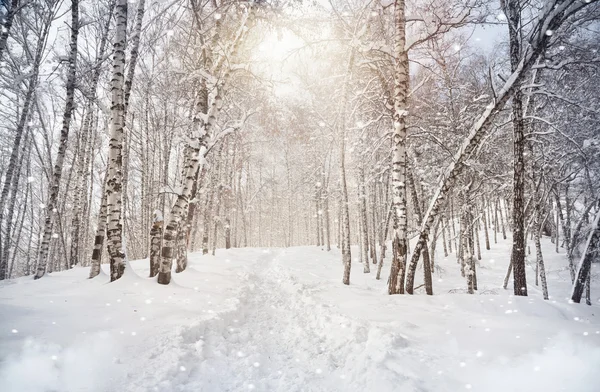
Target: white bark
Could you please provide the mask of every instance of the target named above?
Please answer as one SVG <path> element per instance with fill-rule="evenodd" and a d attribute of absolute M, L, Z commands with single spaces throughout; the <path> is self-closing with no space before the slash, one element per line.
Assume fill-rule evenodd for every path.
<path fill-rule="evenodd" d="M 107 181 L 106 186 L 108 216 L 107 227 L 107 237 L 110 242 L 109 251 L 111 259 L 111 281 L 119 279 L 124 273 L 126 261 L 123 240 L 122 217 L 122 192 L 123 170 L 122 162 L 124 127 L 124 98 L 123 94 L 125 59 L 126 31 L 127 27 L 127 0 L 118 0 L 115 13 L 116 21 L 116 30 L 114 40 L 114 46 L 113 69 L 111 83 L 111 117 Z"/>

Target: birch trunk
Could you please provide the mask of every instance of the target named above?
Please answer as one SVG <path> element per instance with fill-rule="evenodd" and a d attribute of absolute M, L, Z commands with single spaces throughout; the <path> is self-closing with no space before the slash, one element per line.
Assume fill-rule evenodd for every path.
<path fill-rule="evenodd" d="M 447 226 L 448 225 L 444 224 L 444 217 L 443 214 L 440 218 L 440 220 L 442 227 L 442 238 L 444 253 L 444 257 L 448 258 L 448 250 L 446 242 L 446 230 Z"/>
<path fill-rule="evenodd" d="M 484 232 L 486 250 L 490 250 L 490 244 L 488 227 L 487 212 L 487 206 L 486 201 L 484 196 L 483 198 L 483 212 L 482 216 Z"/>
<path fill-rule="evenodd" d="M 407 232 L 406 167 L 407 163 L 406 144 L 406 133 L 407 99 L 409 84 L 409 71 L 408 54 L 405 49 L 406 40 L 405 33 L 405 0 L 395 0 L 394 7 L 394 22 L 395 26 L 394 47 L 394 53 L 396 60 L 394 71 L 394 103 L 393 122 L 394 126 L 392 152 L 393 237 L 392 242 L 392 260 L 388 285 L 388 294 L 403 294 L 407 256 Z M 414 281 L 414 271 L 407 278 L 407 282 Z M 412 294 L 412 282 L 410 287 Z"/>
<path fill-rule="evenodd" d="M 8 38 L 15 14 L 16 14 L 19 8 L 19 0 L 11 0 L 10 6 L 7 5 L 8 11 L 4 18 L 1 29 L 0 36 L 0 61 L 2 60 L 3 54 L 6 48 Z"/>
<path fill-rule="evenodd" d="M 363 270 L 364 273 L 370 273 L 369 249 L 368 236 L 368 229 L 366 200 L 365 183 L 364 166 L 361 164 L 359 168 L 359 201 L 360 229 L 361 227 L 359 241 L 361 241 L 362 248 Z"/>
<path fill-rule="evenodd" d="M 107 213 L 107 195 L 105 191 L 108 178 L 107 173 L 105 173 L 102 189 L 103 190 L 100 208 L 98 216 L 98 222 L 94 239 L 94 243 L 91 260 L 91 265 L 89 277 L 90 279 L 95 277 L 100 273 L 100 269 L 106 233 Z"/>
<path fill-rule="evenodd" d="M 584 254 L 579 264 L 574 285 L 572 291 L 571 300 L 576 303 L 580 303 L 586 283 L 591 270 L 591 264 L 593 259 L 598 257 L 598 253 L 600 252 L 600 212 L 598 212 L 592 226 L 592 230 L 588 238 Z"/>
<path fill-rule="evenodd" d="M 341 248 L 343 267 L 344 266 L 342 283 L 346 285 L 350 285 L 351 261 L 351 247 L 350 243 L 351 239 L 350 228 L 349 203 L 346 176 L 345 160 L 346 118 L 346 106 L 348 101 L 349 87 L 349 83 L 351 78 L 354 65 L 354 59 L 356 50 L 353 46 L 347 64 L 346 79 L 344 85 L 344 90 L 342 100 L 342 106 L 340 124 L 339 128 L 340 134 L 340 180 L 341 192 L 340 209 L 341 217 L 340 222 Z"/>
<path fill-rule="evenodd" d="M 153 223 L 152 227 L 150 231 L 150 246 L 149 265 L 150 269 L 149 276 L 152 277 L 157 276 L 160 263 L 160 254 L 162 234 L 163 219 L 161 211 L 155 209 L 153 216 Z"/>
<path fill-rule="evenodd" d="M 49 194 L 46 209 L 46 215 L 42 240 L 38 258 L 38 265 L 35 280 L 44 276 L 48 259 L 48 251 L 52 234 L 55 215 L 57 211 L 57 203 L 63 167 L 74 106 L 74 96 L 76 80 L 77 44 L 79 25 L 79 7 L 78 0 L 71 0 L 71 29 L 66 88 L 66 100 L 60 137 L 60 141 L 58 152 L 49 186 Z"/>
<path fill-rule="evenodd" d="M 538 203 L 535 220 L 536 220 L 536 226 L 534 230 L 534 240 L 536 251 L 536 258 L 539 275 L 541 282 L 542 286 L 543 298 L 548 301 L 549 297 L 545 270 L 545 267 L 540 240 L 541 234 L 541 230 L 542 226 L 540 216 L 541 210 Z"/>
<path fill-rule="evenodd" d="M 411 200 L 415 214 L 420 225 L 422 222 L 423 217 L 415 182 L 412 172 L 409 169 L 406 176 L 408 183 L 407 183 L 411 191 Z M 424 280 L 427 295 L 433 295 L 431 268 L 430 261 L 431 261 L 427 245 L 423 249 Z M 435 242 L 435 233 L 433 241 Z"/>
<path fill-rule="evenodd" d="M 111 282 L 118 279 L 124 274 L 126 258 L 123 242 L 122 212 L 123 152 L 124 124 L 124 98 L 123 94 L 125 59 L 125 53 L 127 22 L 127 0 L 117 0 L 115 13 L 116 21 L 116 29 L 113 48 L 114 52 L 111 85 L 111 116 L 108 167 L 108 179 L 106 184 L 107 202 L 107 236 L 112 245 L 109 247 L 110 259 Z"/>
<path fill-rule="evenodd" d="M 525 218 L 524 203 L 525 170 L 524 161 L 524 149 L 525 145 L 523 111 L 523 94 L 520 88 L 520 82 L 515 82 L 516 88 L 512 98 L 514 161 L 512 222 L 513 226 L 513 237 L 512 252 L 514 295 L 521 296 L 527 296 L 527 289 L 525 263 L 525 227 L 524 222 Z M 521 45 L 520 41 L 521 27 L 521 7 L 520 0 L 508 0 L 505 4 L 504 11 L 508 19 L 511 72 L 516 72 L 521 58 Z"/>

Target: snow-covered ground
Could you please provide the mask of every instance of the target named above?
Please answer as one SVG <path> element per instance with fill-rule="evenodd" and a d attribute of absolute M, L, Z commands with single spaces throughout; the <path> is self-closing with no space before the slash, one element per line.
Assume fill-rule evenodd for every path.
<path fill-rule="evenodd" d="M 55 391 L 383 391 L 546 391 L 594 392 L 600 390 L 600 350 L 599 285 L 592 285 L 593 307 L 568 303 L 570 285 L 564 255 L 555 253 L 549 240 L 544 241 L 551 301 L 544 301 L 534 282 L 533 270 L 528 267 L 529 297 L 515 297 L 501 288 L 508 261 L 510 239 L 492 245 L 492 250 L 484 252 L 479 268 L 479 295 L 460 294 L 465 285 L 453 253 L 445 260 L 440 246 L 437 250 L 438 268 L 435 273 L 434 296 L 387 296 L 386 285 L 389 261 L 385 264 L 382 280 L 375 280 L 375 273 L 364 274 L 355 254 L 350 287 L 341 284 L 342 269 L 338 249 L 327 252 L 316 247 L 217 250 L 217 257 L 191 254 L 189 270 L 174 276 L 174 283 L 164 287 L 147 278 L 148 261 L 135 261 L 123 279 L 108 285 L 106 275 L 87 281 L 88 270 L 82 267 L 48 276 L 38 281 L 22 278 L 0 284 L 0 392 Z"/>

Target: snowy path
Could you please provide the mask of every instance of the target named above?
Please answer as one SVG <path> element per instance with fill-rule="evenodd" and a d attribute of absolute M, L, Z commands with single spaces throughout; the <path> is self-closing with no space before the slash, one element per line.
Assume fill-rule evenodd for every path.
<path fill-rule="evenodd" d="M 331 391 L 336 390 L 357 391 L 391 382 L 413 391 L 416 382 L 392 367 L 379 368 L 379 363 L 401 353 L 407 346 L 407 341 L 398 334 L 383 336 L 378 328 L 356 322 L 335 312 L 327 304 L 316 304 L 311 296 L 318 288 L 301 285 L 292 277 L 285 274 L 280 266 L 281 251 L 267 252 L 257 262 L 254 272 L 244 275 L 240 282 L 240 301 L 236 309 L 219 314 L 216 318 L 203 321 L 182 331 L 179 344 L 182 354 L 178 360 L 177 371 L 170 372 L 155 388 L 161 391 L 238 391 L 245 390 L 278 391 Z"/>

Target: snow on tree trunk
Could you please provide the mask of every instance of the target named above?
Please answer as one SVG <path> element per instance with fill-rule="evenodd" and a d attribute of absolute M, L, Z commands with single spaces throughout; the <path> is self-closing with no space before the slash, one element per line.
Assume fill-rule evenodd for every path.
<path fill-rule="evenodd" d="M 98 222 L 94 238 L 94 242 L 91 260 L 91 265 L 89 279 L 93 278 L 99 274 L 101 264 L 105 238 L 106 234 L 107 212 L 107 195 L 105 191 L 108 177 L 106 172 L 105 175 L 102 187 L 102 196 L 100 208 L 98 215 Z"/>
<path fill-rule="evenodd" d="M 483 210 L 482 217 L 484 232 L 486 250 L 490 250 L 490 243 L 488 227 L 487 210 L 487 206 L 485 196 L 483 198 L 483 204 L 482 208 Z"/>
<path fill-rule="evenodd" d="M 545 270 L 545 267 L 540 240 L 541 234 L 541 225 L 539 211 L 538 211 L 535 218 L 536 220 L 536 227 L 534 231 L 534 240 L 536 251 L 536 260 L 539 274 L 542 286 L 543 298 L 548 301 L 549 297 Z"/>
<path fill-rule="evenodd" d="M 363 262 L 363 273 L 370 273 L 370 264 L 368 252 L 369 252 L 368 235 L 367 209 L 366 204 L 365 179 L 364 166 L 360 164 L 359 171 L 359 216 L 361 225 L 360 236 L 359 241 L 361 241 L 362 249 L 361 247 Z"/>
<path fill-rule="evenodd" d="M 520 88 L 520 82 L 515 82 L 516 87 L 512 99 L 512 115 L 514 155 L 513 198 L 513 214 L 512 218 L 513 228 L 512 260 L 513 270 L 514 295 L 521 296 L 527 296 L 527 289 L 525 265 L 525 227 L 524 194 L 525 180 L 524 149 L 525 145 L 523 111 L 523 94 Z M 521 55 L 520 31 L 521 27 L 521 11 L 520 0 L 508 0 L 505 4 L 504 11 L 508 18 L 509 40 L 509 46 L 511 71 L 515 72 L 519 66 Z"/>
<path fill-rule="evenodd" d="M 150 250 L 149 263 L 150 271 L 149 276 L 152 277 L 156 276 L 158 273 L 160 262 L 160 256 L 162 233 L 163 220 L 162 214 L 160 210 L 155 210 L 153 214 L 153 223 L 152 227 L 150 231 Z"/>
<path fill-rule="evenodd" d="M 409 71 L 408 54 L 405 48 L 406 44 L 405 27 L 405 0 L 394 0 L 394 23 L 395 27 L 394 44 L 394 53 L 396 60 L 394 70 L 394 109 L 392 118 L 394 127 L 392 139 L 392 191 L 393 225 L 392 248 L 392 259 L 390 271 L 390 278 L 388 284 L 388 294 L 403 294 L 408 247 L 407 240 L 407 217 L 406 180 L 407 155 L 406 150 L 406 118 L 408 114 L 407 107 L 407 100 L 409 84 Z M 407 282 L 411 282 L 411 293 L 414 279 L 414 272 L 408 275 Z"/>
<path fill-rule="evenodd" d="M 53 227 L 55 214 L 57 213 L 57 203 L 63 167 L 74 106 L 74 97 L 76 81 L 77 43 L 79 28 L 79 5 L 78 0 L 71 0 L 71 23 L 70 50 L 68 60 L 65 107 L 60 136 L 60 143 L 49 186 L 49 193 L 45 210 L 46 212 L 43 234 L 38 257 L 38 265 L 35 279 L 38 279 L 45 275 L 48 258 L 48 252 L 51 239 L 53 235 L 52 231 Z"/>
<path fill-rule="evenodd" d="M 342 283 L 346 285 L 350 285 L 351 261 L 351 244 L 349 202 L 346 175 L 345 159 L 346 119 L 346 107 L 348 103 L 350 86 L 349 86 L 353 71 L 355 58 L 356 48 L 352 47 L 348 60 L 343 90 L 339 129 L 340 147 L 340 186 L 341 190 L 340 201 L 340 227 L 342 262 L 344 267 Z"/>
<path fill-rule="evenodd" d="M 590 233 L 585 247 L 585 251 L 578 266 L 576 277 L 571 296 L 571 300 L 576 303 L 580 303 L 586 283 L 590 274 L 592 261 L 593 259 L 597 259 L 600 252 L 600 212 L 598 212 L 592 225 L 592 229 Z"/>
<path fill-rule="evenodd" d="M 371 228 L 372 228 L 370 237 L 371 241 L 370 245 L 372 262 L 373 264 L 377 264 L 377 253 L 376 249 L 377 229 L 377 219 L 376 196 L 376 187 L 375 182 L 372 187 L 372 192 L 371 215 L 372 223 Z M 328 248 L 329 251 L 329 245 Z"/>
<path fill-rule="evenodd" d="M 423 218 L 420 204 L 416 186 L 414 179 L 413 174 L 410 170 L 407 170 L 406 177 L 408 187 L 409 186 L 411 193 L 411 200 L 416 217 L 418 222 L 421 223 Z M 423 249 L 424 282 L 427 295 L 433 295 L 432 281 L 431 268 L 430 262 L 431 262 L 429 253 L 427 245 Z M 435 242 L 435 233 L 433 241 Z"/>
<path fill-rule="evenodd" d="M 376 278 L 379 281 L 381 273 L 385 256 L 385 249 L 386 245 L 385 244 L 389 229 L 390 223 L 391 218 L 393 213 L 393 206 L 390 205 L 387 215 L 383 232 L 382 239 L 380 246 L 380 258 L 378 264 Z"/>
<path fill-rule="evenodd" d="M 6 46 L 11 27 L 12 27 L 13 19 L 19 8 L 19 0 L 11 0 L 11 4 L 8 7 L 8 11 L 4 18 L 3 22 L 1 26 L 0 37 L 0 61 L 2 60 L 3 54 L 6 48 Z"/>
<path fill-rule="evenodd" d="M 123 152 L 124 124 L 124 98 L 123 94 L 127 21 L 127 0 L 118 0 L 115 13 L 116 21 L 116 29 L 113 48 L 114 52 L 111 85 L 111 115 L 107 181 L 106 185 L 107 201 L 107 237 L 111 243 L 109 247 L 110 261 L 111 281 L 115 281 L 123 275 L 125 268 L 126 257 L 123 244 L 122 210 Z"/>

